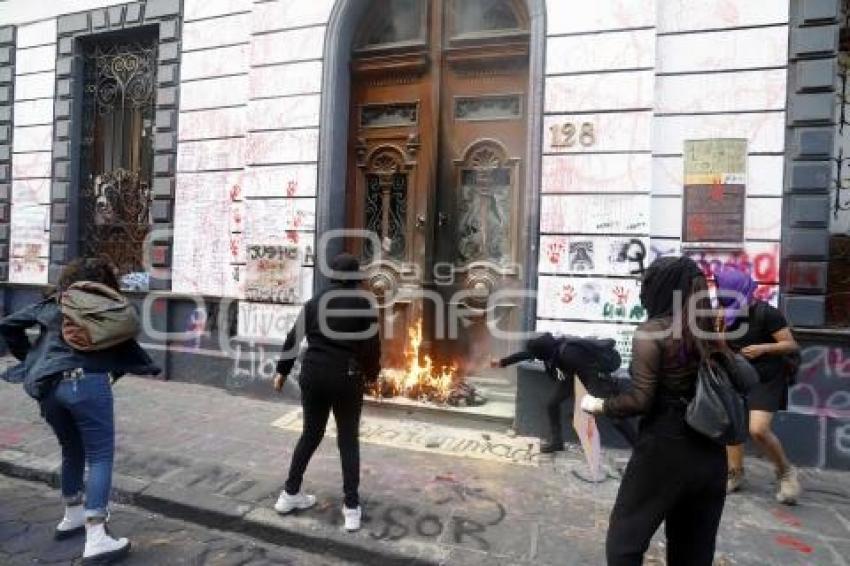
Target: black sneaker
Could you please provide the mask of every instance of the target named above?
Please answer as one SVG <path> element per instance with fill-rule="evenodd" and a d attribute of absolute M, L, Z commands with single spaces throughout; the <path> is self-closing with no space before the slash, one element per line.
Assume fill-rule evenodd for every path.
<path fill-rule="evenodd" d="M 552 442 L 548 441 L 541 444 L 540 451 L 541 454 L 548 454 L 556 452 L 565 450 L 563 442 Z"/>

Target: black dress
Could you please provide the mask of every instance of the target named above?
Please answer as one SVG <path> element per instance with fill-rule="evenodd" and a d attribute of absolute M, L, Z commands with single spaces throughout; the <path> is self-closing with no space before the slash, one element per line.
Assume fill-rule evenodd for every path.
<path fill-rule="evenodd" d="M 749 345 L 776 343 L 773 334 L 789 326 L 786 319 L 778 309 L 765 302 L 758 301 L 750 305 L 747 317 L 736 320 L 731 327 L 727 328 L 727 335 L 732 335 L 726 340 L 730 347 L 737 352 Z M 747 397 L 749 409 L 773 413 L 787 409 L 788 395 L 788 385 L 782 355 L 763 355 L 750 361 L 759 373 L 760 381 L 749 392 Z M 742 336 L 734 338 L 734 333 L 739 330 L 743 322 L 748 322 L 748 326 Z"/>

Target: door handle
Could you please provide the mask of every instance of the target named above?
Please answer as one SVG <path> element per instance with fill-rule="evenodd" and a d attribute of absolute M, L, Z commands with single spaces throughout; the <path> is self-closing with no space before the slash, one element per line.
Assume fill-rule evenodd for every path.
<path fill-rule="evenodd" d="M 441 227 L 448 223 L 449 217 L 446 213 L 440 212 L 438 214 L 438 226 Z"/>
<path fill-rule="evenodd" d="M 425 226 L 426 222 L 427 221 L 425 216 L 421 214 L 420 214 L 416 216 L 416 221 L 415 223 L 417 228 L 421 228 Z"/>

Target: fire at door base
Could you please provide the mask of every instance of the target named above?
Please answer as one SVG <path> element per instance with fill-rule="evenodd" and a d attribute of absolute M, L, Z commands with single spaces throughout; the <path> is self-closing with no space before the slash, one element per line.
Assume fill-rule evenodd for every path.
<path fill-rule="evenodd" d="M 508 380 L 499 377 L 483 376 L 470 376 L 464 379 L 470 385 L 475 388 L 478 394 L 486 398 L 486 403 L 477 405 L 455 406 L 451 404 L 417 400 L 400 395 L 389 397 L 383 397 L 367 394 L 365 398 L 368 405 L 408 413 L 427 415 L 434 415 L 440 417 L 458 417 L 471 421 L 488 421 L 501 427 L 512 428 L 514 420 L 516 407 L 516 394 L 515 384 Z"/>

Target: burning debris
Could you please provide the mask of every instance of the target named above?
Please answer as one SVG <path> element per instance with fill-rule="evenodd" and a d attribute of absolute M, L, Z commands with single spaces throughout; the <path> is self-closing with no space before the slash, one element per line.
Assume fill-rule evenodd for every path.
<path fill-rule="evenodd" d="M 409 339 L 404 352 L 405 368 L 392 368 L 383 370 L 377 382 L 369 388 L 368 393 L 379 399 L 383 398 L 404 397 L 417 401 L 428 402 L 441 405 L 462 406 L 474 406 L 483 404 L 487 401 L 477 391 L 474 386 L 468 383 L 459 375 L 457 366 L 436 366 L 430 356 L 421 352 L 422 336 L 422 322 L 420 320 L 407 331 Z"/>

